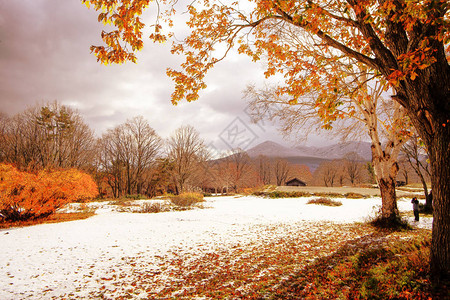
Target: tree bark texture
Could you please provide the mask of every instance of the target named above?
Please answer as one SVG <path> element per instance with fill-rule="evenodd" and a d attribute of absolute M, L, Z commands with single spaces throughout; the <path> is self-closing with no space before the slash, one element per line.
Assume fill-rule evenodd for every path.
<path fill-rule="evenodd" d="M 392 163 L 388 161 L 378 161 L 374 160 L 374 165 L 378 165 L 375 169 L 384 169 L 384 172 L 377 173 L 377 179 L 381 195 L 382 201 L 381 215 L 383 220 L 390 221 L 395 220 L 398 216 L 398 210 L 396 196 L 396 176 L 398 172 L 398 167 L 396 162 Z"/>
<path fill-rule="evenodd" d="M 437 284 L 443 280 L 449 280 L 450 276 L 450 68 L 448 64 L 437 63 L 422 71 L 429 73 L 421 80 L 417 80 L 407 86 L 406 90 L 410 100 L 410 105 L 408 109 L 408 113 L 421 138 L 425 143 L 430 159 L 433 196 L 433 221 L 431 255 L 431 270 L 434 280 Z"/>
<path fill-rule="evenodd" d="M 437 285 L 442 281 L 450 281 L 450 163 L 449 128 L 450 124 L 439 131 L 430 148 L 430 159 L 432 172 L 433 216 L 432 240 L 431 251 L 431 271 Z"/>
<path fill-rule="evenodd" d="M 434 25 L 428 25 L 424 27 L 417 27 L 414 32 L 411 32 L 412 36 L 418 37 L 422 34 L 429 36 L 430 48 L 434 50 L 433 55 L 435 62 L 422 70 L 416 70 L 417 76 L 414 80 L 408 76 L 395 87 L 397 94 L 395 99 L 406 108 L 408 115 L 422 140 L 425 144 L 430 158 L 433 195 L 433 223 L 430 267 L 434 283 L 438 284 L 444 280 L 449 280 L 450 276 L 450 66 L 448 62 L 443 44 L 435 37 L 438 30 Z M 390 71 L 383 73 L 389 77 Z M 409 44 L 413 46 L 413 38 Z M 385 60 L 384 65 L 389 65 Z"/>

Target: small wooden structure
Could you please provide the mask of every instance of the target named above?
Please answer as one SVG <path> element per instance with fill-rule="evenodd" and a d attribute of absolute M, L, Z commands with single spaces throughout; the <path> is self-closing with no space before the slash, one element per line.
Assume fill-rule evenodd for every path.
<path fill-rule="evenodd" d="M 302 181 L 297 178 L 294 178 L 286 182 L 286 186 L 306 186 L 306 183 Z"/>

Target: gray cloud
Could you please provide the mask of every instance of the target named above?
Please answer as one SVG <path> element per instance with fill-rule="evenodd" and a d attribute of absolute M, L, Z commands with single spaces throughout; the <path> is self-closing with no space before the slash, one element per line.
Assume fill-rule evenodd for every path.
<path fill-rule="evenodd" d="M 208 88 L 201 93 L 201 98 L 193 103 L 181 103 L 174 107 L 169 100 L 174 86 L 165 73 L 166 67 L 177 67 L 180 63 L 182 58 L 169 54 L 169 44 L 153 45 L 149 40 L 145 45 L 144 50 L 138 54 L 138 64 L 131 64 L 103 66 L 99 64 L 89 50 L 90 44 L 100 44 L 100 34 L 103 27 L 97 21 L 97 14 L 93 9 L 89 10 L 78 0 L 0 0 L 0 96 L 1 110 L 11 115 L 19 112 L 39 101 L 51 101 L 56 100 L 77 109 L 98 135 L 130 118 L 139 115 L 143 115 L 161 136 L 166 137 L 174 130 L 183 124 L 192 124 L 206 140 L 214 142 L 219 147 L 225 147 L 217 136 L 238 116 L 258 133 L 260 143 L 268 139 L 283 142 L 275 128 L 267 125 L 264 130 L 250 123 L 244 111 L 246 104 L 242 97 L 242 91 L 248 83 L 259 83 L 263 81 L 261 66 L 250 62 L 247 57 L 234 55 L 218 65 L 206 77 Z"/>

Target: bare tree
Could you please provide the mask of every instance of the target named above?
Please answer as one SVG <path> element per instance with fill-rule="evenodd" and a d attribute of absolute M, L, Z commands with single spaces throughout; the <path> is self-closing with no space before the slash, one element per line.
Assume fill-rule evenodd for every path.
<path fill-rule="evenodd" d="M 125 129 L 131 138 L 131 147 L 130 151 L 133 155 L 133 162 L 135 183 L 136 185 L 136 193 L 141 194 L 143 190 L 144 178 L 143 178 L 145 170 L 152 167 L 162 147 L 162 140 L 150 126 L 146 120 L 141 115 L 125 122 Z"/>
<path fill-rule="evenodd" d="M 403 176 L 403 181 L 405 185 L 408 185 L 411 181 L 411 171 L 414 172 L 408 161 L 406 157 L 403 153 L 400 154 L 399 165 L 399 174 Z"/>
<path fill-rule="evenodd" d="M 241 149 L 232 150 L 231 154 L 225 158 L 226 168 L 229 175 L 227 176 L 230 180 L 230 186 L 236 193 L 239 188 L 246 187 L 253 185 L 249 182 L 252 181 L 250 177 L 252 176 L 251 171 L 252 167 L 250 158 L 246 152 Z"/>
<path fill-rule="evenodd" d="M 117 198 L 124 193 L 125 169 L 124 164 L 121 157 L 120 149 L 117 142 L 118 135 L 118 128 L 113 128 L 115 129 L 110 129 L 102 135 L 102 138 L 98 142 L 98 150 L 96 157 L 99 167 L 98 171 L 104 174 L 104 179 L 108 185 L 111 189 L 113 197 Z"/>
<path fill-rule="evenodd" d="M 258 171 L 258 177 L 262 184 L 267 185 L 271 183 L 272 175 L 271 167 L 271 163 L 269 158 L 263 155 L 259 155 L 256 159 L 255 162 L 255 166 Z"/>
<path fill-rule="evenodd" d="M 326 162 L 321 163 L 314 173 L 314 177 L 318 183 L 321 182 L 327 187 L 333 187 L 336 179 L 337 178 L 338 170 L 337 165 L 332 161 L 324 161 Z"/>
<path fill-rule="evenodd" d="M 107 181 L 115 197 L 125 194 L 129 195 L 135 193 L 139 194 L 143 192 L 143 187 L 146 180 L 150 180 L 150 177 L 144 178 L 144 174 L 149 175 L 147 170 L 153 167 L 159 152 L 162 146 L 162 140 L 143 117 L 140 116 L 126 121 L 125 123 L 108 130 L 102 137 L 99 143 L 101 150 L 98 154 L 98 158 L 102 169 L 108 174 Z"/>
<path fill-rule="evenodd" d="M 173 179 L 176 185 L 177 193 L 182 193 L 187 189 L 190 182 L 196 175 L 205 155 L 206 147 L 203 140 L 200 137 L 198 132 L 191 126 L 183 126 L 178 128 L 170 138 L 168 142 L 168 156 L 174 166 L 173 173 Z"/>
<path fill-rule="evenodd" d="M 1 112 L 0 113 L 0 162 L 2 162 L 6 160 L 7 150 L 7 127 L 9 119 L 7 115 L 5 113 Z"/>
<path fill-rule="evenodd" d="M 363 167 L 362 164 L 362 159 L 359 157 L 357 153 L 353 152 L 346 154 L 344 159 L 343 161 L 344 167 L 347 177 L 352 185 L 354 185 L 359 182 L 362 178 Z"/>
<path fill-rule="evenodd" d="M 66 106 L 62 105 L 56 102 L 46 104 L 33 107 L 15 116 L 8 121 L 7 130 L 7 159 L 12 162 L 23 168 L 50 168 L 54 167 L 65 168 L 73 167 L 82 168 L 88 168 L 92 161 L 92 155 L 94 139 L 92 131 L 77 112 Z"/>
<path fill-rule="evenodd" d="M 280 186 L 285 185 L 290 169 L 289 162 L 283 159 L 277 158 L 274 162 L 274 172 L 277 186 Z"/>
<path fill-rule="evenodd" d="M 334 164 L 336 168 L 336 179 L 339 185 L 340 186 L 344 186 L 346 177 L 347 177 L 346 175 L 345 168 L 341 167 L 343 166 L 343 164 L 338 167 L 338 164 L 335 162 Z"/>
<path fill-rule="evenodd" d="M 235 184 L 237 178 L 235 173 L 239 168 L 235 166 L 229 153 L 223 153 L 221 157 L 213 164 L 214 175 L 214 185 L 219 192 L 228 194 L 231 187 L 234 191 L 238 188 L 238 184 Z"/>
<path fill-rule="evenodd" d="M 431 177 L 428 163 L 426 161 L 427 154 L 426 150 L 420 140 L 416 133 L 402 148 L 402 152 L 404 153 L 409 164 L 413 169 L 418 176 L 423 187 L 426 200 L 426 209 L 430 212 L 432 209 L 432 200 L 428 192 L 427 179 Z"/>

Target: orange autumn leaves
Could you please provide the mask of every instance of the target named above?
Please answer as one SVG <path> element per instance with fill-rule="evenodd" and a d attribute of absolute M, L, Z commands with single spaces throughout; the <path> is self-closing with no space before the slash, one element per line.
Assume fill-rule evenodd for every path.
<path fill-rule="evenodd" d="M 7 164 L 0 164 L 0 218 L 5 220 L 14 221 L 48 216 L 57 209 L 70 202 L 91 198 L 96 196 L 98 192 L 97 186 L 90 176 L 76 169 L 62 170 L 44 170 L 37 173 L 23 172 L 11 165 Z"/>
<path fill-rule="evenodd" d="M 172 53 L 184 56 L 186 61 L 181 64 L 181 70 L 168 69 L 166 74 L 174 80 L 173 105 L 182 100 L 193 101 L 198 99 L 200 91 L 206 88 L 205 75 L 217 63 L 226 57 L 231 48 L 237 48 L 239 52 L 250 56 L 254 61 L 266 59 L 266 77 L 278 74 L 284 75 L 285 83 L 277 92 L 290 96 L 293 103 L 309 92 L 321 92 L 318 103 L 321 109 L 335 112 L 337 93 L 320 91 L 324 86 L 326 91 L 340 90 L 334 83 L 355 72 L 352 67 L 356 61 L 364 64 L 379 77 L 380 73 L 394 86 L 405 80 L 414 81 L 424 69 L 436 62 L 436 43 L 450 50 L 450 32 L 445 0 L 408 1 L 378 0 L 340 1 L 255 0 L 239 1 L 216 1 L 210 0 L 194 1 L 185 7 L 174 0 L 81 0 L 85 4 L 99 11 L 98 21 L 112 25 L 116 30 L 101 33 L 106 46 L 94 46 L 90 48 L 101 63 L 122 63 L 126 61 L 136 62 L 135 52 L 142 49 L 144 24 L 141 19 L 144 10 L 148 9 L 157 13 L 156 21 L 150 24 L 154 31 L 149 38 L 155 42 L 161 42 L 173 37 L 170 27 L 177 21 L 175 6 L 190 15 L 186 24 L 190 33 L 181 41 L 173 39 Z M 426 33 L 419 32 L 425 27 L 436 28 Z M 410 46 L 406 46 L 406 33 L 411 36 Z M 336 67 L 344 64 L 349 69 L 344 72 Z M 393 32 L 402 33 L 393 39 Z M 343 116 L 331 114 L 331 119 Z M 167 25 L 163 31 L 162 22 Z"/>

